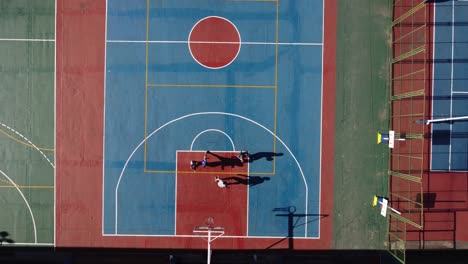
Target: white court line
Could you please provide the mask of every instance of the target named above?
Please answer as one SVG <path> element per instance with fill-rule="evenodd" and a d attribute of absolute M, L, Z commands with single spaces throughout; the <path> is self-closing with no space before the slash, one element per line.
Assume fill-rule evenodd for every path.
<path fill-rule="evenodd" d="M 0 125 L 15 133 L 15 134 L 19 136 L 27 142 L 41 154 L 48 162 L 52 167 L 53 168 L 55 169 L 55 167 L 54 165 L 46 155 L 34 144 L 27 138 L 23 135 L 14 129 L 5 124 L 1 122 L 0 121 Z"/>
<path fill-rule="evenodd" d="M 436 48 L 435 50 L 436 43 L 435 40 L 437 39 L 435 38 L 436 32 L 436 27 L 432 25 L 433 29 L 432 50 L 432 58 L 434 61 L 435 57 Z M 429 155 L 430 159 L 430 169 L 432 172 L 433 164 L 433 157 L 432 153 L 433 145 L 433 140 L 431 136 L 430 139 L 431 142 L 430 147 L 430 151 L 431 155 Z M 434 90 L 435 70 L 435 63 L 432 63 L 432 95 L 434 95 Z M 434 96 L 432 96 L 431 101 L 431 118 L 434 118 Z M 436 20 L 436 17 L 437 3 L 434 3 L 433 22 L 437 21 Z M 432 124 L 430 127 L 431 131 L 431 135 L 433 135 L 433 130 L 434 126 Z"/>
<path fill-rule="evenodd" d="M 248 238 L 249 230 L 249 204 L 250 186 L 250 180 L 249 182 L 250 176 L 250 162 L 247 162 L 247 174 L 248 178 L 247 191 L 247 196 L 246 213 L 246 235 Z"/>
<path fill-rule="evenodd" d="M 196 135 L 192 141 L 190 148 L 190 151 L 193 151 L 193 146 L 195 142 L 198 138 L 198 137 L 207 132 L 218 132 L 224 135 L 228 138 L 230 142 L 232 147 L 232 151 L 236 151 L 235 148 L 234 142 L 233 141 L 229 135 L 223 131 L 218 129 L 208 129 L 206 130 L 205 130 Z"/>
<path fill-rule="evenodd" d="M 55 39 L 24 39 L 6 38 L 0 38 L 0 43 L 1 41 L 10 42 L 55 42 Z"/>
<path fill-rule="evenodd" d="M 175 196 L 174 213 L 174 236 L 178 235 L 177 234 L 177 190 L 178 172 L 178 167 L 177 169 L 178 161 L 178 156 L 179 150 L 177 150 L 176 153 L 176 157 L 175 162 L 176 160 L 176 165 L 175 172 L 176 170 L 175 177 Z"/>
<path fill-rule="evenodd" d="M 56 145 L 57 147 L 56 140 L 56 133 L 57 129 L 56 128 L 57 120 L 56 116 L 57 110 L 56 97 L 57 99 L 56 89 L 57 85 L 56 87 L 57 82 L 56 81 L 57 77 L 56 72 L 57 74 L 57 46 L 55 42 L 54 49 L 54 150 Z M 53 236 L 53 243 L 55 246 L 56 238 L 56 199 L 57 195 L 56 194 L 57 190 L 56 185 L 56 170 L 54 167 L 54 198 L 53 223 L 54 221 L 53 228 L 54 233 Z M 55 15 L 54 20 L 54 40 L 56 39 L 57 31 L 57 0 L 55 0 L 54 7 L 54 11 Z M 58 161 L 57 160 L 57 151 L 54 151 L 54 162 Z"/>
<path fill-rule="evenodd" d="M 108 8 L 108 1 L 106 0 L 105 3 L 106 7 L 105 16 L 105 41 L 104 46 L 105 50 L 104 53 L 104 85 L 103 83 L 104 88 L 103 109 L 103 141 L 102 146 L 103 154 L 102 183 L 103 181 L 102 188 L 102 212 L 101 216 L 102 220 L 102 227 L 101 232 L 103 236 L 104 232 L 104 228 L 105 226 L 104 221 L 105 199 L 105 190 L 104 186 L 105 180 L 105 168 L 106 162 L 105 151 L 106 147 L 105 143 L 106 125 L 106 114 L 105 116 L 106 110 L 105 112 L 106 106 L 106 85 L 107 79 L 106 75 L 107 71 L 106 66 L 107 68 L 107 30 Z"/>
<path fill-rule="evenodd" d="M 242 42 L 242 45 L 281 45 L 304 46 L 322 46 L 322 80 L 323 78 L 323 62 L 324 58 L 323 49 L 323 32 L 324 22 L 323 24 L 324 16 L 324 11 L 323 9 L 322 21 L 322 43 L 288 43 L 256 42 Z M 109 43 L 165 43 L 184 44 L 188 44 L 188 41 L 150 41 L 142 40 L 144 41 L 120 40 L 107 40 L 106 36 L 106 42 Z M 308 186 L 299 164 L 293 154 L 293 157 L 298 165 L 303 177 L 306 187 L 306 212 L 308 207 L 307 205 L 308 197 Z M 239 43 L 219 42 L 192 42 L 195 43 L 211 43 L 237 44 Z M 307 237 L 307 215 L 306 218 L 306 224 L 305 228 L 306 232 L 305 236 Z M 321 185 L 319 188 L 319 198 L 320 200 Z M 106 18 L 107 16 L 107 0 L 106 2 Z M 322 81 L 322 97 L 323 95 L 323 79 Z M 324 4 L 325 1 L 322 1 L 323 8 L 325 10 Z M 273 136 L 277 137 L 276 135 L 272 134 L 272 132 L 268 130 Z M 320 234 L 320 222 L 319 224 L 319 236 Z M 274 238 L 285 238 L 283 237 L 271 237 Z M 290 151 L 288 147 L 285 145 L 288 151 Z M 322 128 L 322 119 L 321 121 L 321 130 Z M 320 211 L 320 202 L 319 204 L 319 213 Z M 117 223 L 116 225 L 116 234 L 117 232 Z M 284 143 L 278 138 L 280 142 Z M 322 136 L 322 130 L 321 132 L 321 138 Z M 144 140 L 145 142 L 148 137 Z M 130 159 L 133 154 L 132 152 Z M 259 237 L 262 238 L 267 238 L 265 237 Z M 320 150 L 322 147 L 320 145 Z M 126 162 L 125 166 L 128 164 Z M 117 192 L 118 185 L 116 189 Z M 106 33 L 107 35 L 107 28 Z M 103 225 L 104 227 L 104 220 Z M 320 169 L 321 172 L 321 166 Z M 120 177 L 119 180 L 120 183 Z M 116 201 L 117 204 L 117 198 Z M 116 214 L 117 217 L 117 211 Z"/>
<path fill-rule="evenodd" d="M 450 111 L 450 118 L 452 118 L 453 112 L 453 89 L 454 69 L 454 65 L 453 61 L 454 57 L 454 33 L 455 25 L 454 27 L 455 17 L 455 13 L 454 15 L 455 9 L 455 4 L 454 6 L 455 1 L 452 1 L 452 32 L 451 59 L 451 82 L 450 86 L 451 90 Z M 448 169 L 450 172 L 451 168 L 452 140 L 452 134 L 453 124 L 454 123 L 450 122 L 450 134 L 449 141 L 450 139 L 449 150 L 449 165 Z"/>
<path fill-rule="evenodd" d="M 447 170 L 439 169 L 434 169 L 436 170 L 431 170 L 431 172 L 447 172 Z M 468 170 L 454 170 L 456 171 L 451 171 L 454 172 L 460 173 L 467 172 L 468 172 Z"/>
<path fill-rule="evenodd" d="M 200 236 L 194 235 L 162 235 L 140 234 L 105 234 L 102 236 L 107 237 L 167 237 L 172 238 L 170 237 L 190 238 L 197 238 Z M 284 236 L 240 236 L 228 235 L 224 235 L 219 238 L 238 238 L 259 239 L 283 239 L 286 237 Z M 320 239 L 320 237 L 300 237 L 294 236 L 294 240 L 311 240 Z"/>
<path fill-rule="evenodd" d="M 324 45 L 322 45 L 321 54 L 322 57 L 321 60 L 321 100 L 320 126 L 319 155 L 319 200 L 321 199 L 321 195 L 322 167 L 322 154 L 323 128 L 323 115 L 324 111 L 323 106 L 324 108 L 323 101 L 324 97 L 323 93 L 324 89 L 323 90 L 324 74 Z M 324 22 L 325 12 L 325 0 L 323 0 L 322 3 L 322 9 L 323 7 L 322 14 L 322 43 L 324 43 L 325 25 L 324 26 L 325 20 Z M 319 202 L 318 214 L 320 215 L 321 213 L 321 202 Z M 320 239 L 320 228 L 318 228 L 318 236 Z"/>
<path fill-rule="evenodd" d="M 452 94 L 468 94 L 468 91 L 452 91 Z"/>
<path fill-rule="evenodd" d="M 264 129 L 278 140 L 285 148 L 289 153 L 294 160 L 299 170 L 303 180 L 305 188 L 305 237 L 307 237 L 308 217 L 308 184 L 301 166 L 299 162 L 293 153 L 285 143 L 274 133 L 266 127 L 255 121 L 246 117 L 239 115 L 231 113 L 221 112 L 199 112 L 197 113 L 188 114 L 172 120 L 164 124 L 155 130 L 140 142 L 135 148 L 129 156 L 126 161 L 122 169 L 118 179 L 117 184 L 114 191 L 115 207 L 115 216 L 114 231 L 116 236 L 118 233 L 118 191 L 123 175 L 130 160 L 135 154 L 140 147 L 151 137 L 160 130 L 169 125 L 173 123 L 190 117 L 208 115 L 218 115 L 236 117 L 252 123 Z M 320 223 L 319 226 L 320 229 Z"/>
<path fill-rule="evenodd" d="M 37 244 L 37 232 L 36 225 L 33 213 L 31 208 L 27 200 L 22 192 L 16 183 L 1 170 L 0 171 L 0 172 L 4 177 L 8 179 L 13 186 L 14 186 L 21 196 L 26 204 L 26 205 L 28 209 L 32 220 L 34 233 L 34 243 Z"/>
<path fill-rule="evenodd" d="M 46 247 L 54 246 L 54 244 L 52 243 L 20 243 L 14 242 L 16 243 L 9 243 L 11 244 L 4 243 L 3 242 L 2 247 L 8 246 L 12 247 L 17 246 L 29 246 L 44 247 L 48 246 Z"/>
<path fill-rule="evenodd" d="M 152 41 L 148 41 L 148 43 L 174 44 L 188 44 L 189 42 L 188 40 L 181 41 L 171 40 L 154 40 Z M 321 46 L 324 44 L 322 43 L 305 43 L 307 42 L 299 43 L 301 42 L 293 43 L 282 42 L 277 44 L 279 45 L 283 45 L 302 46 Z M 202 44 L 239 44 L 239 42 L 227 42 L 205 41 L 189 41 L 191 42 L 189 43 Z M 107 40 L 108 43 L 146 43 L 146 41 L 144 40 Z M 241 45 L 275 45 L 278 43 L 273 42 L 241 42 Z"/>

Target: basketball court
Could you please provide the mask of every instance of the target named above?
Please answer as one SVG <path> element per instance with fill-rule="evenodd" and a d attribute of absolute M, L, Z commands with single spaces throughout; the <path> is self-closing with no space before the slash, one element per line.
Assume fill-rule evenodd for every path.
<path fill-rule="evenodd" d="M 55 66 L 55 0 L 33 1 L 27 5 L 22 1 L 2 1 L 0 16 L 0 102 L 1 106 L 0 119 L 0 205 L 1 212 L 0 223 L 0 241 L 14 243 L 18 245 L 53 245 L 54 241 L 55 179 L 55 127 L 54 112 Z"/>
<path fill-rule="evenodd" d="M 59 88 L 60 109 L 58 130 L 76 133 L 73 118 L 84 119 L 79 130 L 104 135 L 93 139 L 92 145 L 77 146 L 69 136 L 60 137 L 61 146 L 82 149 L 86 156 L 102 157 L 103 163 L 89 161 L 89 172 L 71 170 L 70 165 L 63 166 L 60 174 L 77 175 L 58 179 L 57 246 L 87 245 L 91 239 L 99 246 L 164 247 L 194 248 L 205 247 L 193 228 L 209 223 L 224 228 L 224 235 L 215 242 L 221 248 L 288 248 L 287 237 L 294 237 L 297 248 L 331 248 L 331 220 L 333 145 L 334 88 L 331 83 L 334 62 L 324 61 L 325 56 L 334 56 L 334 31 L 326 26 L 336 10 L 334 1 L 327 4 L 320 0 L 287 2 L 273 1 L 174 1 L 144 0 L 134 1 L 108 0 L 105 5 L 95 5 L 87 10 L 93 14 L 105 12 L 105 19 L 80 21 L 85 24 L 93 22 L 91 38 L 80 40 L 66 31 L 62 33 L 64 56 L 71 56 L 60 68 L 89 63 L 75 52 L 68 54 L 79 43 L 102 41 L 103 45 L 82 50 L 96 55 L 92 68 L 104 67 L 104 75 L 89 81 L 87 88 L 97 95 L 78 102 L 67 90 Z M 90 115 L 63 119 L 77 109 L 94 109 Z M 80 151 L 70 154 L 62 147 L 64 164 Z M 191 169 L 191 161 L 199 163 L 206 154 L 206 165 Z M 66 210 L 68 204 L 87 210 L 79 213 Z M 58 28 L 72 26 L 65 15 Z M 241 151 L 249 152 L 249 159 L 240 160 L 238 156 Z M 221 189 L 214 180 L 218 176 L 227 186 Z M 57 75 L 67 84 L 64 72 Z M 86 194 L 75 194 L 77 189 L 85 190 Z"/>
<path fill-rule="evenodd" d="M 202 223 L 208 216 L 225 227 L 227 235 L 240 236 L 253 235 L 271 237 L 288 235 L 283 222 L 275 219 L 273 209 L 278 207 L 295 206 L 306 216 L 297 221 L 297 236 L 319 238 L 319 221 L 309 222 L 309 217 L 319 218 L 322 80 L 322 66 L 323 4 L 320 0 L 312 3 L 301 1 L 294 4 L 300 11 L 313 14 L 301 17 L 301 23 L 314 26 L 292 38 L 284 24 L 280 30 L 279 14 L 291 5 L 286 3 L 281 8 L 278 2 L 235 2 L 207 1 L 201 3 L 190 1 L 180 1 L 164 4 L 160 1 L 139 1 L 129 7 L 126 1 L 107 1 L 107 21 L 104 167 L 104 235 L 191 235 L 191 228 L 177 228 L 183 218 Z M 246 164 L 234 162 L 229 171 L 225 171 L 222 163 L 207 170 L 201 168 L 195 173 L 190 173 L 189 160 L 201 160 L 200 151 L 217 150 L 220 155 L 235 161 L 236 151 L 248 150 L 253 158 Z M 219 191 L 212 178 L 218 174 L 226 178 L 241 174 L 250 179 L 259 175 L 269 175 L 272 180 L 255 187 L 245 186 Z M 281 23 L 300 28 L 296 22 L 287 20 Z M 307 74 L 300 73 L 302 67 L 316 70 Z M 301 149 L 294 138 L 305 138 Z M 189 188 L 197 199 L 188 199 Z M 189 208 L 197 212 L 186 218 Z M 285 107 L 293 105 L 294 109 L 285 112 Z M 235 227 L 240 219 L 243 224 L 242 228 Z M 196 16 L 186 10 L 198 10 Z M 127 19 L 119 19 L 122 13 L 126 14 Z M 213 153 L 208 160 L 218 159 Z M 221 205 L 222 213 L 215 213 Z"/>

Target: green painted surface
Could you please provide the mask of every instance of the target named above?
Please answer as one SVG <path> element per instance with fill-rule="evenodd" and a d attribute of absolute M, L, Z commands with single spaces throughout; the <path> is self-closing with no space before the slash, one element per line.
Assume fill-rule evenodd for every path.
<path fill-rule="evenodd" d="M 338 249 L 385 249 L 387 224 L 386 219 L 380 215 L 380 210 L 372 205 L 373 194 L 387 195 L 387 174 L 388 150 L 387 146 L 376 144 L 376 134 L 380 131 L 388 131 L 389 95 L 389 73 L 388 62 L 389 56 L 391 11 L 390 0 L 338 0 L 337 35 L 337 79 L 335 153 L 334 247 Z"/>
<path fill-rule="evenodd" d="M 2 107 L 0 113 L 0 170 L 6 175 L 0 174 L 0 207 L 2 211 L 0 219 L 0 231 L 8 232 L 8 238 L 17 243 L 34 243 L 34 225 L 36 230 L 38 243 L 54 243 L 54 188 L 54 169 L 50 163 L 54 164 L 54 151 L 40 150 L 28 145 L 34 144 L 38 148 L 54 149 L 54 42 L 20 41 L 12 41 L 8 39 L 54 38 L 54 1 L 0 1 L 0 103 Z M 26 199 L 26 203 L 20 193 L 5 175 L 9 177 L 18 187 Z"/>
<path fill-rule="evenodd" d="M 55 33 L 55 0 L 0 0 L 0 38 L 23 39 L 54 39 Z"/>

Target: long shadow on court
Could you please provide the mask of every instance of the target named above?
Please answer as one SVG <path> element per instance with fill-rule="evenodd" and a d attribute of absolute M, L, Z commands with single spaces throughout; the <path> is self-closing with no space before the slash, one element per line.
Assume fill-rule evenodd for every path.
<path fill-rule="evenodd" d="M 281 156 L 285 155 L 283 153 L 265 152 L 259 152 L 252 154 L 248 154 L 248 160 L 242 159 L 237 156 L 225 157 L 209 151 L 207 151 L 206 154 L 207 156 L 210 155 L 218 159 L 217 161 L 207 161 L 206 166 L 209 167 L 216 167 L 220 166 L 223 171 L 225 166 L 233 168 L 236 167 L 243 167 L 244 162 L 248 162 L 251 163 L 257 160 L 263 159 L 264 158 L 268 161 L 273 161 L 274 157 Z M 251 182 L 259 181 L 261 177 L 251 178 Z"/>
<path fill-rule="evenodd" d="M 256 152 L 258 153 L 250 154 L 249 157 L 249 162 L 251 162 L 264 158 L 268 161 L 272 161 L 274 159 L 272 158 L 277 156 L 281 156 L 285 155 L 283 153 L 265 152 Z"/>
<path fill-rule="evenodd" d="M 288 206 L 290 207 L 275 208 L 271 211 L 276 212 L 285 212 L 274 215 L 280 217 L 288 217 L 288 235 L 285 237 L 274 243 L 265 249 L 271 249 L 276 245 L 287 239 L 288 239 L 288 250 L 294 250 L 294 229 L 296 228 L 312 222 L 318 221 L 323 218 L 328 217 L 328 214 L 304 214 L 296 213 L 296 206 Z M 310 216 L 314 218 L 305 223 L 298 224 L 298 221 L 305 216 Z"/>
<path fill-rule="evenodd" d="M 265 182 L 270 180 L 270 177 L 250 176 L 245 175 L 241 174 L 237 174 L 237 176 L 222 178 L 223 182 L 224 180 L 228 186 L 231 185 L 239 185 L 237 184 L 247 185 L 251 187 Z"/>
<path fill-rule="evenodd" d="M 243 167 L 243 162 L 236 157 L 237 156 L 225 157 L 209 151 L 207 151 L 206 155 L 210 154 L 210 155 L 215 157 L 219 160 L 217 161 L 207 161 L 206 166 L 209 167 L 216 167 L 220 166 L 223 171 L 225 166 L 230 166 L 231 168 L 238 167 Z"/>

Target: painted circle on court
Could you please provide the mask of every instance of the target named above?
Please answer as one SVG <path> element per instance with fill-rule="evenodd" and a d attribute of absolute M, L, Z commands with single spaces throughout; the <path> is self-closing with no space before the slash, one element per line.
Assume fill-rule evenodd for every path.
<path fill-rule="evenodd" d="M 193 27 L 189 35 L 188 42 L 189 49 L 192 56 L 200 65 L 212 69 L 219 69 L 227 66 L 233 62 L 239 54 L 241 45 L 241 39 L 240 34 L 236 26 L 232 22 L 225 18 L 216 16 L 208 16 L 198 21 Z"/>

